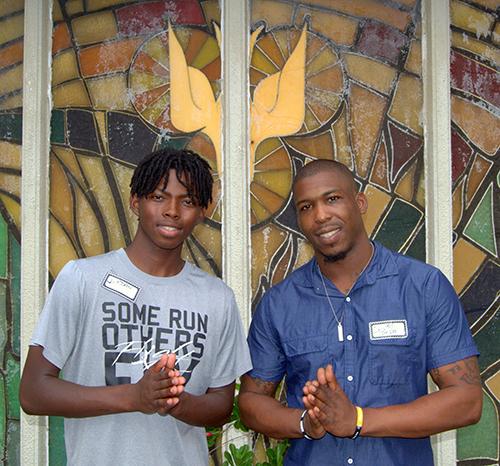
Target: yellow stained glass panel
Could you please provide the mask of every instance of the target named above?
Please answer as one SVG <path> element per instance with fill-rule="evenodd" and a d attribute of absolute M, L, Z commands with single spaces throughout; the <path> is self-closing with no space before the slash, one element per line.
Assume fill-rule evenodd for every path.
<path fill-rule="evenodd" d="M 207 37 L 207 38 L 203 45 L 199 50 L 195 58 L 192 62 L 190 66 L 200 69 L 202 69 L 220 56 L 220 52 L 219 45 L 217 42 L 217 40 L 211 37 Z"/>
<path fill-rule="evenodd" d="M 74 235 L 73 208 L 73 198 L 67 177 L 59 163 L 54 156 L 51 156 L 50 169 L 50 211 L 71 235 Z"/>
<path fill-rule="evenodd" d="M 83 13 L 84 11 L 83 0 L 70 0 L 64 5 L 65 9 L 68 16 L 72 16 L 79 13 Z"/>
<path fill-rule="evenodd" d="M 482 36 L 487 37 L 494 23 L 494 17 L 491 15 L 478 9 L 456 0 L 450 0 L 450 12 L 451 24 L 475 33 L 478 36 Z"/>
<path fill-rule="evenodd" d="M 339 60 L 337 54 L 329 47 L 324 47 L 306 66 L 306 79 L 318 72 L 335 65 Z"/>
<path fill-rule="evenodd" d="M 387 100 L 367 89 L 358 85 L 354 84 L 351 89 L 350 99 L 350 119 L 349 124 L 353 150 L 356 160 L 357 174 L 364 178 L 367 176 L 370 162 L 375 150 L 376 145 L 386 111 L 387 104 Z"/>
<path fill-rule="evenodd" d="M 99 9 L 114 5 L 121 4 L 131 3 L 135 3 L 138 1 L 136 0 L 87 0 L 87 7 L 88 11 L 98 10 Z"/>
<path fill-rule="evenodd" d="M 364 57 L 358 54 L 346 53 L 343 56 L 347 70 L 347 74 L 356 80 L 368 86 L 385 94 L 389 94 L 391 90 L 392 84 L 396 76 L 396 70 L 393 68 L 385 64 L 368 57 Z"/>
<path fill-rule="evenodd" d="M 17 170 L 21 170 L 22 166 L 22 146 L 17 144 L 13 144 L 6 141 L 0 141 L 0 166 Z"/>
<path fill-rule="evenodd" d="M 336 161 L 337 160 L 342 163 L 352 170 L 354 167 L 354 161 L 350 146 L 348 125 L 346 108 L 345 107 L 337 121 L 332 126 L 334 136 Z"/>
<path fill-rule="evenodd" d="M 266 157 L 271 153 L 275 151 L 283 145 L 278 138 L 267 138 L 260 143 L 256 150 L 255 159 L 255 163 Z"/>
<path fill-rule="evenodd" d="M 494 63 L 500 66 L 500 51 L 496 48 L 482 41 L 473 38 L 463 33 L 456 32 L 452 32 L 451 41 L 451 45 L 455 47 L 470 51 L 492 61 Z"/>
<path fill-rule="evenodd" d="M 9 69 L 8 69 L 2 73 L 0 81 L 0 95 L 2 95 L 22 89 L 23 83 L 23 68 L 22 64 L 21 64 Z"/>
<path fill-rule="evenodd" d="M 18 93 L 20 94 L 13 95 L 0 102 L 0 110 L 8 110 L 21 108 L 23 104 L 22 95 L 22 93 Z"/>
<path fill-rule="evenodd" d="M 21 197 L 21 176 L 4 173 L 0 172 L 0 185 L 2 189 L 19 198 Z"/>
<path fill-rule="evenodd" d="M 499 371 L 492 377 L 486 381 L 485 380 L 485 385 L 489 388 L 492 393 L 497 400 L 497 402 L 500 402 L 500 371 Z"/>
<path fill-rule="evenodd" d="M 51 216 L 49 218 L 49 273 L 55 278 L 68 261 L 78 259 L 78 257 L 72 243 L 58 222 Z"/>
<path fill-rule="evenodd" d="M 164 47 L 162 42 L 159 37 L 154 37 L 146 42 L 146 43 L 141 50 L 146 54 L 153 58 L 159 63 L 166 69 L 169 70 L 169 57 Z"/>
<path fill-rule="evenodd" d="M 298 27 L 301 27 L 306 15 L 311 15 L 311 27 L 315 30 L 327 37 L 337 44 L 349 46 L 354 44 L 357 32 L 358 22 L 352 19 L 320 10 L 304 7 L 300 7 L 294 24 Z"/>
<path fill-rule="evenodd" d="M 1 17 L 20 11 L 24 9 L 24 0 L 11 0 L 7 1 L 1 1 L 0 4 L 0 17 Z"/>
<path fill-rule="evenodd" d="M 258 183 L 266 187 L 280 196 L 286 198 L 290 191 L 291 184 L 292 178 L 292 174 L 290 170 L 274 170 L 276 171 L 256 172 L 254 174 L 254 180 Z"/>
<path fill-rule="evenodd" d="M 414 184 L 414 177 L 415 175 L 416 161 L 413 165 L 403 177 L 396 187 L 395 192 L 401 196 L 406 200 L 411 201 L 413 196 Z"/>
<path fill-rule="evenodd" d="M 21 232 L 20 215 L 21 215 L 20 204 L 9 196 L 0 193 L 0 199 L 16 225 L 17 229 Z"/>
<path fill-rule="evenodd" d="M 389 113 L 391 117 L 410 128 L 418 134 L 423 135 L 422 117 L 423 95 L 422 83 L 420 79 L 402 74 L 400 77 Z"/>
<path fill-rule="evenodd" d="M 332 135 L 330 131 L 320 135 L 312 137 L 298 138 L 287 138 L 286 141 L 289 145 L 299 152 L 315 159 L 334 159 L 335 151 L 334 142 L 332 139 Z"/>
<path fill-rule="evenodd" d="M 0 22 L 0 45 L 1 45 L 19 38 L 23 37 L 24 33 L 24 14 L 20 14 L 7 18 Z"/>
<path fill-rule="evenodd" d="M 387 153 L 386 149 L 385 140 L 383 140 L 379 146 L 376 157 L 374 166 L 371 175 L 370 182 L 376 185 L 381 187 L 389 192 L 390 190 L 388 175 L 389 175 L 387 159 Z"/>
<path fill-rule="evenodd" d="M 453 285 L 457 293 L 461 292 L 469 280 L 474 274 L 479 266 L 481 265 L 486 255 L 461 237 L 453 248 Z"/>
<path fill-rule="evenodd" d="M 52 70 L 52 85 L 54 86 L 62 83 L 63 82 L 78 78 L 79 74 L 76 57 L 74 51 L 70 49 L 53 57 Z"/>
<path fill-rule="evenodd" d="M 129 208 L 130 186 L 130 181 L 132 176 L 133 170 L 132 168 L 128 167 L 110 160 L 110 164 L 114 177 L 117 181 L 117 187 L 120 193 L 121 200 L 124 210 L 131 237 L 133 238 L 137 229 L 137 218 Z M 117 198 L 114 202 L 119 202 Z"/>
<path fill-rule="evenodd" d="M 222 247 L 221 234 L 220 230 L 209 227 L 204 223 L 201 223 L 194 228 L 193 234 L 203 247 L 208 250 L 211 256 L 215 261 L 220 269 L 222 269 Z M 212 273 L 212 270 L 206 270 L 210 273 Z"/>
<path fill-rule="evenodd" d="M 206 1 L 201 4 L 207 24 L 211 24 L 213 20 L 220 25 L 221 23 L 221 10 L 219 6 L 219 0 L 214 0 L 212 1 Z"/>
<path fill-rule="evenodd" d="M 80 241 L 86 257 L 90 257 L 102 254 L 105 252 L 101 233 L 99 223 L 98 223 L 93 210 L 86 199 L 83 194 L 79 189 L 75 189 L 76 221 Z"/>
<path fill-rule="evenodd" d="M 73 151 L 69 149 L 63 147 L 59 147 L 54 145 L 52 149 L 57 155 L 65 166 L 68 167 L 71 173 L 78 181 L 81 185 L 85 185 L 83 174 L 81 172 L 80 167 L 76 159 Z"/>
<path fill-rule="evenodd" d="M 408 71 L 412 72 L 418 75 L 421 75 L 422 53 L 421 42 L 414 40 L 411 43 L 409 54 L 406 62 L 405 67 Z"/>
<path fill-rule="evenodd" d="M 128 95 L 126 75 L 121 73 L 110 76 L 87 80 L 88 89 L 93 103 L 96 110 L 124 110 L 133 111 L 133 107 L 131 103 Z"/>
<path fill-rule="evenodd" d="M 463 209 L 463 205 L 464 185 L 465 183 L 463 179 L 458 187 L 454 190 L 452 197 L 452 207 L 453 229 L 456 228 L 462 217 Z"/>
<path fill-rule="evenodd" d="M 54 108 L 73 107 L 90 107 L 90 102 L 88 98 L 87 92 L 81 80 L 71 82 L 62 84 L 56 87 L 52 88 L 52 100 Z"/>
<path fill-rule="evenodd" d="M 255 47 L 252 54 L 251 65 L 252 67 L 256 68 L 261 71 L 266 73 L 270 76 L 280 70 L 272 63 L 267 56 L 263 54 L 261 50 L 257 47 Z"/>
<path fill-rule="evenodd" d="M 476 154 L 475 160 L 472 168 L 469 175 L 468 180 L 466 192 L 466 206 L 468 206 L 471 201 L 476 193 L 483 180 L 491 168 L 492 164 L 489 160 L 487 160 L 480 155 Z"/>
<path fill-rule="evenodd" d="M 285 58 L 274 35 L 268 34 L 260 38 L 258 48 L 268 59 L 272 61 L 276 68 L 282 69 L 285 63 Z"/>
<path fill-rule="evenodd" d="M 366 212 L 363 216 L 363 220 L 367 233 L 370 235 L 374 229 L 378 221 L 391 199 L 390 195 L 381 190 L 369 185 L 366 188 L 365 194 L 368 200 L 368 208 Z"/>
<path fill-rule="evenodd" d="M 294 5 L 285 3 L 266 0 L 253 0 L 251 6 L 251 24 L 253 24 L 260 19 L 265 18 L 268 26 L 268 30 L 273 28 L 278 25 L 287 24 L 291 24 L 291 21 L 294 9 Z"/>
<path fill-rule="evenodd" d="M 109 11 L 102 12 L 77 18 L 72 21 L 72 25 L 74 37 L 77 44 L 80 45 L 95 43 L 118 38 L 118 29 L 113 12 Z"/>
<path fill-rule="evenodd" d="M 270 213 L 271 212 L 267 211 L 257 198 L 251 194 L 250 203 L 253 214 L 256 218 L 258 223 L 265 220 L 269 217 Z"/>

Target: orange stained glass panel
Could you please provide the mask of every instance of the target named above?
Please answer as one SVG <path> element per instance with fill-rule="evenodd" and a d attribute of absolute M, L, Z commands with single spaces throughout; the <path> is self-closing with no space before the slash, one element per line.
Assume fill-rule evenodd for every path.
<path fill-rule="evenodd" d="M 52 66 L 52 86 L 60 84 L 66 81 L 77 79 L 79 76 L 79 72 L 76 57 L 74 52 L 71 48 L 53 57 Z"/>
<path fill-rule="evenodd" d="M 337 54 L 329 47 L 325 47 L 307 63 L 306 68 L 306 78 L 308 78 L 321 71 L 322 71 L 339 63 L 339 58 Z M 338 74 L 342 75 L 341 74 L 341 70 L 338 70 Z"/>
<path fill-rule="evenodd" d="M 254 0 L 251 4 L 251 25 L 265 17 L 266 23 L 267 21 L 268 30 L 273 28 L 278 25 L 287 24 L 291 24 L 292 17 L 294 10 L 294 5 L 290 4 L 266 0 Z"/>
<path fill-rule="evenodd" d="M 115 204 L 115 200 L 112 193 L 100 158 L 89 157 L 81 156 L 79 161 L 86 176 L 89 181 L 90 189 L 96 199 L 99 206 L 100 213 L 102 214 L 108 236 L 110 250 L 115 250 L 126 246 L 122 230 L 120 226 L 120 222 Z"/>
<path fill-rule="evenodd" d="M 255 172 L 258 172 L 274 170 L 286 170 L 290 168 L 290 159 L 286 150 L 282 145 L 277 150 L 270 153 L 255 164 Z"/>
<path fill-rule="evenodd" d="M 201 71 L 206 75 L 209 81 L 213 81 L 217 80 L 221 78 L 221 60 L 220 56 L 204 67 L 203 67 Z M 217 90 L 214 90 L 214 94 L 218 94 Z M 210 83 L 215 85 L 217 84 L 215 83 Z"/>
<path fill-rule="evenodd" d="M 22 146 L 18 144 L 13 144 L 9 142 L 0 140 L 0 166 L 4 168 L 8 168 L 17 170 L 21 170 L 22 164 Z"/>
<path fill-rule="evenodd" d="M 310 15 L 311 19 L 311 28 L 330 39 L 336 44 L 349 46 L 353 45 L 356 38 L 358 23 L 357 21 L 346 17 L 319 10 L 304 7 L 300 7 L 295 22 L 296 27 L 301 27 L 306 15 Z"/>
<path fill-rule="evenodd" d="M 417 191 L 416 198 L 416 202 L 425 209 L 425 181 L 425 170 L 421 175 Z"/>
<path fill-rule="evenodd" d="M 66 176 L 62 168 L 56 158 L 51 154 L 50 169 L 50 211 L 71 235 L 74 235 L 73 224 L 73 200 L 71 190 Z"/>
<path fill-rule="evenodd" d="M 133 97 L 133 101 L 134 105 L 139 112 L 142 112 L 148 107 L 155 101 L 162 96 L 169 90 L 170 86 L 169 85 L 165 85 L 150 90 L 145 92 L 141 94 L 138 94 Z"/>
<path fill-rule="evenodd" d="M 391 199 L 390 195 L 385 192 L 370 185 L 368 185 L 365 190 L 365 194 L 368 200 L 368 208 L 366 212 L 363 216 L 363 219 L 366 230 L 369 235 L 373 232 L 374 229 Z"/>
<path fill-rule="evenodd" d="M 261 276 L 266 274 L 268 266 L 277 250 L 282 246 L 287 236 L 285 232 L 272 224 L 269 224 L 264 227 L 251 233 L 252 247 L 252 265 L 251 269 L 252 279 L 252 289 L 257 290 L 260 279 Z"/>
<path fill-rule="evenodd" d="M 394 97 L 389 112 L 390 116 L 404 125 L 410 128 L 418 134 L 423 135 L 422 119 L 423 93 L 422 83 L 420 79 L 408 75 L 402 74 L 399 79 Z"/>
<path fill-rule="evenodd" d="M 88 11 L 98 10 L 99 9 L 114 5 L 121 4 L 131 3 L 135 3 L 138 1 L 136 0 L 86 0 L 87 7 Z"/>
<path fill-rule="evenodd" d="M 480 36 L 487 37 L 494 23 L 494 17 L 487 13 L 457 0 L 450 0 L 450 14 L 451 24 L 474 33 L 478 37 Z"/>
<path fill-rule="evenodd" d="M 306 49 L 306 64 L 324 48 L 328 46 L 326 42 L 317 36 L 315 35 L 309 34 Z"/>
<path fill-rule="evenodd" d="M 407 6 L 411 7 L 415 7 L 416 1 L 417 0 L 396 0 L 397 3 Z"/>
<path fill-rule="evenodd" d="M 170 105 L 170 94 L 163 94 L 161 97 L 154 101 L 151 105 L 141 112 L 141 115 L 148 121 L 153 122 L 158 127 L 161 121 L 164 124 L 170 121 L 170 117 L 167 117 L 168 113 L 168 108 Z M 170 123 L 167 124 L 170 125 Z"/>
<path fill-rule="evenodd" d="M 388 176 L 389 174 L 387 162 L 387 153 L 386 149 L 385 140 L 383 140 L 379 146 L 376 157 L 374 167 L 372 171 L 370 181 L 371 183 L 381 187 L 389 192 L 390 190 L 389 180 Z"/>
<path fill-rule="evenodd" d="M 142 38 L 134 38 L 115 42 L 111 42 L 81 50 L 79 53 L 79 57 L 82 74 L 86 77 L 126 70 L 137 48 L 144 39 Z"/>
<path fill-rule="evenodd" d="M 362 56 L 357 54 L 345 53 L 343 57 L 346 67 L 347 73 L 349 76 L 373 89 L 377 90 L 385 94 L 389 94 L 392 88 L 392 84 L 396 76 L 397 70 L 381 62 L 375 60 L 371 58 Z"/>
<path fill-rule="evenodd" d="M 372 18 L 401 30 L 404 31 L 411 20 L 411 14 L 403 10 L 398 9 L 391 6 L 382 4 L 376 0 L 308 0 L 308 4 L 326 7 L 347 14 L 364 18 Z"/>
<path fill-rule="evenodd" d="M 453 249 L 453 285 L 457 293 L 460 293 L 485 259 L 486 255 L 461 237 L 457 242 Z"/>
<path fill-rule="evenodd" d="M 251 187 L 251 194 L 250 201 L 252 220 L 252 224 L 256 224 L 261 222 L 265 220 L 270 216 L 271 212 L 268 211 L 257 198 L 253 194 Z"/>
<path fill-rule="evenodd" d="M 75 40 L 78 45 L 83 45 L 113 40 L 118 37 L 118 27 L 116 23 L 115 17 L 112 11 L 106 11 L 98 13 L 84 16 L 77 18 L 72 21 L 72 29 Z"/>
<path fill-rule="evenodd" d="M 201 49 L 199 49 L 195 58 L 191 63 L 191 66 L 200 69 L 204 68 L 220 58 L 220 51 L 219 46 L 215 38 L 205 36 L 206 39 Z M 220 72 L 217 78 L 217 80 L 220 76 Z M 190 45 L 191 47 L 191 40 Z"/>
<path fill-rule="evenodd" d="M 310 95 L 306 95 L 305 101 L 309 108 L 316 118 L 317 121 L 319 122 L 328 120 L 333 114 L 336 108 L 332 109 L 332 107 L 323 104 L 320 100 L 316 100 L 310 97 Z M 340 100 L 338 100 L 337 103 L 340 104 Z"/>
<path fill-rule="evenodd" d="M 323 123 L 333 115 L 337 110 L 341 104 L 343 100 L 343 96 L 335 93 L 328 90 L 324 90 L 315 88 L 311 88 L 310 86 L 306 85 L 305 89 L 306 91 L 306 99 L 314 101 L 318 101 L 327 108 L 329 109 L 324 118 L 321 119 L 321 123 Z"/>
<path fill-rule="evenodd" d="M 463 211 L 463 204 L 464 188 L 465 182 L 463 179 L 453 193 L 452 200 L 452 211 L 453 225 L 453 229 L 455 229 L 459 223 L 462 217 Z"/>
<path fill-rule="evenodd" d="M 268 75 L 254 68 L 250 68 L 249 75 L 250 73 L 250 85 L 252 86 L 256 86 L 260 81 L 266 77 Z"/>
<path fill-rule="evenodd" d="M 414 162 L 412 166 L 399 182 L 395 189 L 395 193 L 399 194 L 400 196 L 409 201 L 411 201 L 413 197 L 415 172 L 416 166 L 416 162 Z"/>
<path fill-rule="evenodd" d="M 83 0 L 68 0 L 64 6 L 67 16 L 72 16 L 77 14 L 82 13 L 85 11 L 83 4 Z"/>
<path fill-rule="evenodd" d="M 405 67 L 408 71 L 412 72 L 418 75 L 421 75 L 421 71 L 422 53 L 421 44 L 419 41 L 413 40 L 411 43 L 409 54 L 406 62 Z"/>
<path fill-rule="evenodd" d="M 497 23 L 492 34 L 492 41 L 498 44 L 500 44 L 500 23 Z"/>
<path fill-rule="evenodd" d="M 466 206 L 468 206 L 482 182 L 484 178 L 487 174 L 492 166 L 492 162 L 491 162 L 480 155 L 476 154 L 475 160 L 472 168 L 468 178 L 466 193 Z"/>
<path fill-rule="evenodd" d="M 298 133 L 309 132 L 314 130 L 319 127 L 321 123 L 317 117 L 311 110 L 307 105 L 305 108 L 304 123 L 302 127 L 298 132 Z"/>
<path fill-rule="evenodd" d="M 199 133 L 189 142 L 189 148 L 203 155 L 207 160 L 211 167 L 211 169 L 215 171 L 217 168 L 215 163 L 216 159 L 216 155 L 214 146 L 206 136 L 200 133 Z"/>
<path fill-rule="evenodd" d="M 255 155 L 255 163 L 266 157 L 271 153 L 279 149 L 282 145 L 282 144 L 279 138 L 273 137 L 275 138 L 268 138 L 263 140 L 259 145 L 256 150 Z"/>
<path fill-rule="evenodd" d="M 59 23 L 54 27 L 52 37 L 52 53 L 53 55 L 62 50 L 71 46 L 71 41 L 67 25 L 66 23 Z"/>
<path fill-rule="evenodd" d="M 495 64 L 500 66 L 500 51 L 496 48 L 480 40 L 477 40 L 469 36 L 464 33 L 458 32 L 452 32 L 451 41 L 451 46 L 472 52 L 482 57 L 492 61 Z"/>
<path fill-rule="evenodd" d="M 24 14 L 19 14 L 14 16 L 7 18 L 0 22 L 0 46 L 6 43 L 23 37 L 24 33 Z"/>
<path fill-rule="evenodd" d="M 349 98 L 350 104 L 350 113 L 349 124 L 353 150 L 356 160 L 357 174 L 366 179 L 370 162 L 375 150 L 376 145 L 386 111 L 387 105 L 387 100 L 376 94 L 356 84 L 353 84 Z"/>
<path fill-rule="evenodd" d="M 51 215 L 49 218 L 49 271 L 53 277 L 57 277 L 60 271 L 69 260 L 74 260 L 79 258 L 72 243 L 66 233 L 58 222 Z"/>
<path fill-rule="evenodd" d="M 292 257 L 292 251 L 290 247 L 288 247 L 276 266 L 273 271 L 271 286 L 273 286 L 278 283 L 282 281 L 286 276 L 290 268 L 290 264 Z"/>
<path fill-rule="evenodd" d="M 194 66 L 193 61 L 201 50 L 203 46 L 207 40 L 207 34 L 194 28 L 191 32 L 186 50 L 185 51 L 186 62 L 190 65 Z M 216 54 L 207 53 L 207 62 L 203 66 L 214 59 L 219 55 L 218 48 Z"/>
<path fill-rule="evenodd" d="M 493 155 L 497 153 L 500 148 L 500 118 L 489 111 L 471 102 L 451 94 L 451 110 L 452 120 L 459 125 L 475 145 L 489 155 Z"/>
<path fill-rule="evenodd" d="M 352 170 L 354 169 L 354 161 L 352 151 L 351 152 L 348 124 L 347 111 L 345 106 L 340 116 L 332 126 L 332 128 L 334 135 L 334 140 L 336 144 L 336 160 L 342 163 Z"/>
<path fill-rule="evenodd" d="M 258 199 L 268 212 L 273 213 L 277 211 L 282 206 L 285 199 L 277 194 L 271 190 L 262 185 L 257 182 L 251 182 L 251 190 L 253 195 L 258 198 Z M 254 176 L 254 179 L 258 179 L 258 176 Z"/>
<path fill-rule="evenodd" d="M 498 8 L 500 5 L 500 1 L 498 0 L 475 0 L 475 3 L 482 5 L 488 8 L 490 8 L 494 10 Z"/>
<path fill-rule="evenodd" d="M 258 47 L 266 56 L 277 68 L 282 69 L 285 63 L 285 59 L 281 50 L 275 38 L 272 34 L 267 34 L 262 37 L 258 42 Z"/>
<path fill-rule="evenodd" d="M 13 64 L 20 62 L 22 62 L 23 58 L 23 52 L 24 42 L 21 40 L 10 45 L 0 50 L 0 69 Z"/>
<path fill-rule="evenodd" d="M 498 401 L 500 401 L 500 371 L 493 376 L 489 379 L 484 382 L 485 384 L 489 389 L 497 400 Z"/>
<path fill-rule="evenodd" d="M 131 73 L 135 71 L 140 71 L 146 73 L 167 77 L 170 75 L 168 68 L 167 68 L 161 64 L 156 60 L 149 55 L 144 53 L 143 51 L 139 51 L 139 52 L 134 59 L 133 67 L 133 71 Z"/>

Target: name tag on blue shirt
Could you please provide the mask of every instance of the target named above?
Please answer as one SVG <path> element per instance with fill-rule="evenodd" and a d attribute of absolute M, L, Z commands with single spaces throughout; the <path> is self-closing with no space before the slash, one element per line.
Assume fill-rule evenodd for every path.
<path fill-rule="evenodd" d="M 373 340 L 391 339 L 398 338 L 408 338 L 408 328 L 406 320 L 388 320 L 386 321 L 370 322 L 370 339 Z"/>

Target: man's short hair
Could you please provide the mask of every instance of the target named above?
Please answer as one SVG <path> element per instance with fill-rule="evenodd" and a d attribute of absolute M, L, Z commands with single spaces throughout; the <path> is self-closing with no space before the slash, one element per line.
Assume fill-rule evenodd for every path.
<path fill-rule="evenodd" d="M 351 171 L 342 163 L 329 159 L 317 159 L 301 167 L 297 172 L 292 185 L 292 192 L 297 182 L 303 179 L 324 172 L 332 172 L 339 173 L 351 182 L 354 190 L 356 193 L 358 190 L 354 177 Z"/>
<path fill-rule="evenodd" d="M 212 194 L 213 180 L 210 170 L 210 166 L 202 157 L 190 150 L 182 150 L 171 148 L 166 148 L 151 153 L 142 159 L 135 169 L 130 183 L 131 195 L 136 195 L 139 197 L 145 196 L 153 192 L 165 176 L 163 190 L 167 186 L 170 170 L 175 170 L 177 179 L 188 190 L 188 194 L 191 198 L 195 199 L 200 206 L 207 208 L 212 201 Z M 182 181 L 182 175 L 185 176 L 186 182 Z"/>

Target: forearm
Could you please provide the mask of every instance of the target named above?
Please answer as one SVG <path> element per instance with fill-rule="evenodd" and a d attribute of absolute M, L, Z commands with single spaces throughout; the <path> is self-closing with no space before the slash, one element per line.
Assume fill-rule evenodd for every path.
<path fill-rule="evenodd" d="M 465 393 L 456 387 L 449 387 L 436 392 L 430 393 L 410 403 L 376 408 L 364 408 L 364 420 L 361 436 L 418 438 L 425 437 L 449 430 L 477 423 L 480 419 L 482 407 L 482 391 L 481 387 L 470 388 L 474 393 Z"/>
<path fill-rule="evenodd" d="M 239 408 L 242 422 L 248 428 L 254 430 L 272 438 L 278 439 L 293 438 L 302 438 L 303 436 L 300 430 L 300 417 L 304 410 L 298 409 L 288 408 L 272 397 L 266 395 L 250 392 L 240 393 L 238 399 Z"/>
<path fill-rule="evenodd" d="M 27 414 L 59 416 L 75 418 L 89 417 L 135 411 L 134 402 L 134 386 L 129 384 L 116 386 L 88 387 L 76 384 L 51 376 L 46 376 L 39 383 L 28 386 L 29 381 L 24 381 L 20 388 L 20 400 L 22 408 Z"/>
<path fill-rule="evenodd" d="M 234 399 L 234 383 L 220 389 L 209 389 L 206 394 L 198 396 L 185 392 L 179 395 L 179 403 L 171 409 L 168 414 L 189 425 L 204 427 L 220 427 L 229 421 L 232 411 Z"/>

